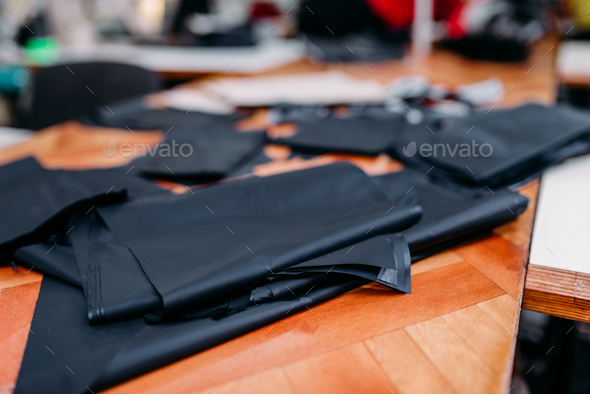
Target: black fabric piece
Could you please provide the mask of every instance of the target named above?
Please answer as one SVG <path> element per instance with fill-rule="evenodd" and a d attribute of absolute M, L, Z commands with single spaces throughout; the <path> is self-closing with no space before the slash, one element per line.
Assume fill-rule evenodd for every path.
<path fill-rule="evenodd" d="M 36 393 L 42 386 L 45 393 L 51 394 L 96 392 L 163 366 L 278 320 L 363 285 L 366 281 L 334 277 L 328 286 L 316 287 L 287 299 L 255 306 L 221 319 L 210 318 L 151 325 L 141 319 L 137 319 L 104 325 L 92 326 L 80 311 L 86 307 L 82 290 L 55 279 L 44 277 L 34 316 L 28 341 L 15 390 L 15 394 Z"/>
<path fill-rule="evenodd" d="M 424 175 L 411 170 L 404 170 L 399 172 L 373 178 L 388 193 L 397 193 L 401 187 L 405 187 L 408 194 L 415 196 L 423 209 L 423 213 L 419 222 L 413 226 L 401 232 L 409 245 L 413 262 L 417 261 L 457 244 L 491 231 L 494 227 L 513 220 L 527 209 L 528 199 L 517 192 L 506 190 L 491 191 L 487 189 L 475 189 L 458 186 L 452 188 L 435 184 L 426 180 Z"/>
<path fill-rule="evenodd" d="M 200 130 L 214 126 L 232 126 L 237 121 L 244 118 L 244 114 L 215 114 L 200 112 L 193 110 L 188 113 L 171 109 L 158 109 L 146 108 L 142 104 L 135 101 L 120 102 L 119 106 L 111 107 L 112 112 L 105 108 L 100 108 L 96 110 L 88 120 L 92 124 L 105 127 L 124 128 L 128 127 L 133 130 L 160 130 L 172 133 L 175 128 L 185 128 L 195 130 Z"/>
<path fill-rule="evenodd" d="M 75 210 L 86 212 L 100 205 L 126 201 L 129 197 L 162 194 L 168 194 L 167 190 L 162 189 L 148 181 L 126 175 L 122 168 L 79 171 L 51 170 L 44 169 L 34 158 L 28 158 L 0 167 L 0 184 L 11 185 L 0 192 L 0 203 L 2 207 L 0 214 L 0 258 L 5 257 L 20 247 L 43 242 L 43 246 L 32 246 L 21 253 L 28 253 L 45 260 L 41 254 L 43 250 L 48 255 L 59 239 L 47 240 L 49 237 L 67 232 L 68 219 Z M 53 274 L 57 273 L 54 269 L 46 273 Z M 40 268 L 44 265 L 37 259 Z M 28 260 L 22 257 L 22 261 Z"/>
<path fill-rule="evenodd" d="M 164 179 L 194 183 L 214 181 L 226 177 L 258 154 L 263 145 L 266 137 L 264 132 L 238 132 L 231 130 L 226 126 L 212 126 L 201 130 L 175 129 L 169 133 L 157 149 L 149 150 L 145 148 L 144 156 L 133 161 L 134 168 L 143 175 L 152 178 Z M 166 143 L 170 149 L 162 146 Z"/>
<path fill-rule="evenodd" d="M 143 69 L 139 67 L 126 64 L 100 62 L 78 63 L 40 68 L 34 75 L 32 104 L 30 114 L 28 114 L 28 128 L 36 130 L 90 113 L 95 107 L 104 106 L 117 101 L 136 96 L 142 96 L 160 90 L 161 86 L 161 80 L 154 72 Z"/>
<path fill-rule="evenodd" d="M 544 169 L 574 155 L 578 155 L 590 151 L 590 116 L 588 112 L 561 105 L 553 106 L 545 106 L 537 104 L 528 104 L 514 109 L 476 112 L 471 117 L 436 122 L 427 120 L 421 124 L 407 127 L 400 137 L 392 153 L 398 159 L 427 173 L 432 177 L 449 181 L 456 181 L 477 186 L 499 187 L 508 186 L 539 175 Z M 431 147 L 430 156 L 425 157 L 420 154 L 420 148 L 424 143 Z M 471 147 L 471 153 L 467 156 L 467 146 Z M 482 152 L 479 147 L 488 143 Z M 441 152 L 446 148 L 445 155 Z M 434 150 L 438 149 L 436 157 Z M 491 154 L 490 146 L 494 149 Z M 454 150 L 454 157 L 450 154 Z M 479 156 L 474 157 L 473 152 Z"/>
<path fill-rule="evenodd" d="M 148 279 L 135 257 L 127 247 L 116 240 L 96 213 L 92 212 L 87 215 L 81 215 L 73 221 L 72 229 L 69 233 L 79 271 L 82 285 L 86 294 L 88 319 L 93 324 L 133 318 L 162 307 L 162 302 L 161 298 Z"/>
<path fill-rule="evenodd" d="M 298 150 L 314 152 L 339 152 L 374 156 L 391 150 L 398 139 L 398 135 L 405 126 L 406 122 L 404 115 L 394 112 L 389 112 L 383 107 L 368 107 L 357 109 L 351 107 L 348 117 L 338 117 L 333 115 L 325 116 L 305 116 L 308 112 L 302 109 L 298 111 L 293 110 L 281 116 L 280 121 L 296 121 L 297 131 L 293 136 L 285 138 L 276 138 L 273 142 L 287 145 Z"/>
<path fill-rule="evenodd" d="M 251 287 L 269 275 L 380 234 L 402 230 L 416 221 L 421 213 L 420 207 L 411 200 L 401 201 L 398 209 L 386 215 L 392 200 L 399 200 L 403 195 L 401 189 L 394 199 L 385 198 L 378 187 L 359 169 L 349 164 L 341 163 L 328 166 L 263 178 L 253 177 L 182 195 L 150 198 L 99 210 L 100 215 L 118 240 L 130 249 L 163 299 L 165 315 L 174 315 L 190 309 L 207 306 L 211 299 L 227 297 Z"/>
<path fill-rule="evenodd" d="M 369 280 L 350 279 L 350 275 L 366 276 L 392 287 L 394 283 L 403 291 L 409 291 L 410 259 L 405 239 L 411 240 L 411 250 L 426 255 L 436 247 L 465 240 L 467 227 L 488 229 L 490 215 L 461 215 L 461 207 L 478 202 L 482 211 L 508 201 L 515 215 L 526 208 L 526 198 L 511 192 L 492 193 L 460 187 L 449 190 L 426 181 L 422 175 L 410 170 L 369 179 L 357 169 L 341 164 L 263 179 L 254 178 L 206 188 L 183 196 L 198 199 L 193 209 L 183 209 L 184 215 L 164 222 L 153 208 L 160 204 L 158 196 L 123 205 L 139 212 L 146 210 L 157 214 L 146 221 L 135 222 L 134 227 L 143 229 L 156 223 L 165 232 L 173 229 L 189 212 L 196 212 L 187 222 L 198 218 L 204 231 L 214 232 L 216 237 L 223 237 L 213 226 L 219 218 L 219 226 L 231 237 L 239 234 L 234 224 L 224 227 L 229 220 L 240 217 L 249 222 L 251 240 L 259 237 L 252 228 L 264 228 L 248 212 L 263 215 L 265 210 L 277 222 L 281 221 L 280 214 L 291 211 L 294 207 L 309 209 L 305 193 L 320 192 L 324 199 L 315 199 L 316 214 L 332 205 L 346 213 L 345 217 L 354 216 L 354 211 L 344 209 L 349 205 L 355 207 L 383 199 L 388 202 L 381 215 L 388 216 L 412 206 L 414 199 L 419 199 L 425 211 L 417 225 L 403 231 L 401 235 L 381 234 L 377 227 L 362 231 L 368 238 L 288 267 L 281 271 L 277 264 L 267 263 L 274 273 L 265 273 L 251 286 L 242 286 L 240 291 L 232 291 L 226 287 L 220 297 L 209 296 L 207 306 L 191 303 L 194 308 L 167 320 L 156 317 L 161 323 L 153 326 L 141 318 L 92 327 L 81 311 L 86 308 L 83 291 L 45 276 L 31 328 L 35 334 L 30 334 L 15 393 L 35 392 L 41 384 L 48 393 L 97 391 L 147 372 L 225 341 L 360 286 Z M 169 255 L 164 258 L 155 257 L 163 270 L 154 275 L 174 274 L 174 268 L 167 262 L 178 260 L 177 256 Z M 261 238 L 273 238 L 274 244 L 281 232 L 271 224 Z M 119 206 L 100 209 L 101 216 L 118 215 Z M 236 254 L 229 237 L 223 246 L 228 255 Z M 172 237 L 157 244 L 176 246 Z M 112 231 L 121 224 L 111 217 L 114 226 L 106 219 Z M 308 217 L 302 217 L 312 229 L 316 227 Z M 217 244 L 207 242 L 205 247 L 217 249 Z M 187 203 L 177 199 L 172 207 Z M 306 187 L 301 187 L 300 179 L 308 180 Z M 191 237 L 191 242 L 204 242 L 197 237 Z M 496 196 L 505 193 L 513 200 Z M 192 254 L 191 265 L 195 263 L 196 255 Z M 503 222 L 514 218 L 503 216 Z M 252 262 L 257 257 L 249 252 Z M 144 244 L 153 244 L 148 237 Z M 171 207 L 164 210 L 169 216 Z M 74 376 L 63 364 L 74 371 Z M 134 230 L 126 227 L 120 231 Z"/>
<path fill-rule="evenodd" d="M 25 246 L 17 250 L 11 257 L 14 263 L 48 274 L 67 282 L 75 286 L 81 287 L 82 285 L 76 260 L 73 250 L 69 242 L 65 244 L 58 239 L 57 235 L 44 242 Z"/>

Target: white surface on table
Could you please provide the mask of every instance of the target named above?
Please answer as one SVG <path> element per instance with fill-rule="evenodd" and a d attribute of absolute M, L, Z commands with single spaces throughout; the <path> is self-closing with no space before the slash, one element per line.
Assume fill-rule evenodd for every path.
<path fill-rule="evenodd" d="M 339 71 L 328 71 L 324 72 L 242 78 L 228 78 L 211 81 L 211 86 L 215 86 L 213 92 L 235 106 L 265 106 L 280 103 L 303 104 L 318 104 L 329 105 L 359 103 L 383 103 L 391 95 L 384 86 L 373 80 L 357 79 Z"/>
<path fill-rule="evenodd" d="M 548 170 L 542 177 L 534 227 L 530 259 L 531 264 L 586 273 L 590 273 L 590 154 L 571 159 L 562 164 Z"/>

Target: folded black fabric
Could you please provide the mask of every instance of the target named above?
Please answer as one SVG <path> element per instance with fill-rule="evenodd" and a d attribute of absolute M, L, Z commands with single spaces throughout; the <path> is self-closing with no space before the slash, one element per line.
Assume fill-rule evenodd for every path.
<path fill-rule="evenodd" d="M 535 104 L 528 104 L 514 109 L 477 112 L 467 118 L 433 122 L 426 121 L 420 125 L 408 126 L 401 135 L 391 154 L 408 164 L 429 172 L 432 177 L 479 186 L 500 187 L 511 185 L 537 175 L 550 166 L 572 156 L 590 151 L 590 113 L 562 105 L 546 106 Z"/>
<path fill-rule="evenodd" d="M 144 156 L 136 159 L 132 164 L 136 170 L 146 177 L 171 180 L 180 182 L 199 183 L 217 180 L 225 177 L 234 172 L 258 154 L 266 139 L 264 132 L 236 132 L 232 126 L 209 126 L 200 130 L 179 127 L 171 131 L 157 148 L 147 149 L 139 149 L 139 154 Z"/>
<path fill-rule="evenodd" d="M 406 122 L 406 117 L 402 114 L 395 112 L 389 112 L 383 108 L 370 106 L 354 112 L 345 117 L 309 115 L 305 109 L 293 110 L 286 114 L 281 114 L 279 121 L 285 122 L 296 121 L 297 130 L 294 135 L 286 138 L 276 138 L 273 142 L 290 146 L 294 149 L 313 152 L 337 152 L 368 155 L 373 156 L 390 151 L 398 138 L 398 134 Z"/>
<path fill-rule="evenodd" d="M 176 128 L 190 128 L 194 130 L 201 130 L 208 127 L 215 126 L 231 126 L 237 121 L 244 118 L 245 114 L 214 114 L 193 110 L 186 112 L 170 109 L 155 109 L 147 107 L 141 102 L 133 101 L 127 101 L 105 108 L 98 109 L 89 119 L 82 120 L 86 123 L 99 126 L 137 130 L 160 130 L 167 132 Z"/>
<path fill-rule="evenodd" d="M 402 187 L 406 187 L 408 195 L 413 195 L 421 205 L 423 213 L 419 222 L 413 226 L 401 232 L 408 243 L 412 256 L 412 261 L 415 262 L 466 240 L 473 239 L 483 234 L 489 233 L 494 227 L 513 220 L 527 209 L 528 199 L 520 194 L 506 189 L 493 192 L 485 188 L 477 189 L 455 185 L 451 187 L 427 181 L 426 176 L 415 171 L 407 169 L 399 172 L 380 176 L 374 178 L 386 193 L 393 193 Z"/>
<path fill-rule="evenodd" d="M 152 197 L 98 210 L 99 215 L 83 218 L 95 223 L 87 228 L 96 230 L 97 220 L 105 219 L 96 236 L 106 241 L 107 251 L 98 250 L 99 256 L 129 263 L 129 252 L 119 249 L 122 244 L 129 246 L 158 291 L 177 313 L 165 316 L 152 314 L 148 320 L 134 319 L 94 326 L 81 311 L 88 307 L 88 294 L 73 286 L 45 277 L 42 286 L 24 358 L 15 393 L 35 392 L 41 383 L 48 393 L 98 391 L 225 341 L 350 290 L 372 280 L 403 291 L 409 291 L 410 242 L 412 252 L 424 256 L 434 253 L 437 247 L 464 240 L 471 234 L 478 234 L 513 218 L 526 208 L 527 199 L 512 191 L 492 192 L 460 187 L 449 190 L 427 181 L 423 175 L 409 170 L 370 179 L 353 166 L 340 164 L 266 178 L 253 178 L 201 189 L 175 198 Z M 373 223 L 373 207 L 384 217 L 415 211 L 415 198 L 426 210 L 417 224 L 397 234 L 382 234 L 389 225 L 378 220 L 379 228 L 362 225 L 364 237 L 353 230 L 366 219 Z M 209 286 L 207 300 L 188 301 L 192 309 L 182 305 L 185 290 L 199 282 Z M 81 223 L 69 235 L 78 259 L 80 243 L 75 237 L 86 234 Z M 237 281 L 236 275 L 251 276 L 245 269 L 251 269 L 257 276 L 257 280 Z M 329 240 L 319 229 L 335 231 L 340 236 Z M 155 226 L 168 235 L 155 241 Z M 110 286 L 102 291 L 116 290 L 109 277 L 103 277 Z M 171 214 L 178 207 L 182 207 L 183 216 Z M 298 241 L 287 249 L 287 240 Z M 339 227 L 349 229 L 348 233 L 338 232 Z M 181 292 L 174 284 L 186 286 Z M 263 220 L 266 214 L 274 220 Z M 122 284 L 129 279 L 122 275 Z"/>
<path fill-rule="evenodd" d="M 390 198 L 386 198 L 372 180 L 359 169 L 349 164 L 341 163 L 332 165 L 263 178 L 254 177 L 227 183 L 181 195 L 148 198 L 129 203 L 97 210 L 114 237 L 128 248 L 162 298 L 164 317 L 211 304 L 212 299 L 228 298 L 253 286 L 264 278 L 377 235 L 402 230 L 418 220 L 421 213 L 419 205 L 408 199 L 401 200 L 405 195 L 401 190 Z M 393 288 L 405 288 L 405 283 L 387 283 L 388 276 L 380 273 L 381 266 L 369 270 L 361 266 L 363 274 L 359 276 L 381 281 Z M 90 280 L 105 286 L 102 291 L 117 292 L 118 274 L 110 280 L 106 277 Z M 399 207 L 386 215 L 392 204 L 399 200 Z M 314 265 L 326 270 L 330 269 L 318 260 Z M 103 301 L 104 297 L 98 296 L 90 298 Z M 77 241 L 72 238 L 73 247 L 77 249 Z"/>
<path fill-rule="evenodd" d="M 120 169 L 77 171 L 47 170 L 42 167 L 33 158 L 29 158 L 0 167 L 0 183 L 6 186 L 0 193 L 0 259 L 22 246 L 39 242 L 52 235 L 63 231 L 73 210 L 87 210 L 102 204 L 120 202 L 127 200 L 127 192 L 144 195 L 160 193 L 162 189 L 144 180 L 128 176 Z"/>

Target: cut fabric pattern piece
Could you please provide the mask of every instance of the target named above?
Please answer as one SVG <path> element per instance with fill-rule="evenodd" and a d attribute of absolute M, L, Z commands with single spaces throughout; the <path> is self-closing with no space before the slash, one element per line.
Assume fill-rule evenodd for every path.
<path fill-rule="evenodd" d="M 156 147 L 147 148 L 135 153 L 143 156 L 136 159 L 132 163 L 143 176 L 182 182 L 197 183 L 217 180 L 225 177 L 257 154 L 262 146 L 266 138 L 264 132 L 237 132 L 225 126 L 213 126 L 200 130 L 181 128 L 176 128 L 167 135 L 165 141 Z"/>
<path fill-rule="evenodd" d="M 424 176 L 412 170 L 403 170 L 399 172 L 373 178 L 387 193 L 397 193 L 400 188 L 405 188 L 408 194 L 415 197 L 423 209 L 423 213 L 419 222 L 413 226 L 401 232 L 408 243 L 414 262 L 464 241 L 475 238 L 485 233 L 489 233 L 494 227 L 513 220 L 527 209 L 528 199 L 518 193 L 507 190 L 501 190 L 493 192 L 487 189 L 476 189 L 464 187 L 457 185 L 453 187 L 443 186 L 427 181 Z"/>
<path fill-rule="evenodd" d="M 388 200 L 369 177 L 356 167 L 344 162 L 332 165 L 263 178 L 252 177 L 244 180 L 225 183 L 182 195 L 148 198 L 99 210 L 99 214 L 117 239 L 131 250 L 152 283 L 163 299 L 165 315 L 174 315 L 188 310 L 207 306 L 211 299 L 228 298 L 251 287 L 264 278 L 299 264 L 380 234 L 400 231 L 419 220 L 421 208 L 410 199 L 405 199 L 402 191 Z M 399 201 L 399 208 L 386 215 L 392 201 Z"/>
<path fill-rule="evenodd" d="M 568 157 L 585 153 L 590 151 L 590 114 L 564 105 L 546 106 L 535 104 L 528 104 L 514 109 L 476 112 L 468 118 L 448 120 L 441 122 L 424 122 L 420 125 L 408 126 L 393 151 L 396 158 L 408 164 L 426 171 L 430 170 L 429 175 L 436 178 L 462 182 L 470 185 L 494 187 L 508 186 L 539 175 L 544 169 L 561 161 Z M 426 146 L 426 151 L 421 151 L 422 146 Z"/>

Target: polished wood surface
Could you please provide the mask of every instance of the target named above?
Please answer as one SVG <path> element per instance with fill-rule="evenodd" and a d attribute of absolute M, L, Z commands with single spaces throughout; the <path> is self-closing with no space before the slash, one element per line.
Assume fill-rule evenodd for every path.
<path fill-rule="evenodd" d="M 412 265 L 412 294 L 400 294 L 375 284 L 367 285 L 334 299 L 110 389 L 109 393 L 160 392 L 187 393 L 307 393 L 311 392 L 440 393 L 506 393 L 511 387 L 512 364 L 530 240 L 538 183 L 534 182 L 521 190 L 532 200 L 528 210 L 514 221 L 496 229 L 492 236 L 467 243 Z M 498 64 L 470 61 L 446 52 L 435 52 L 430 58 L 420 61 L 389 62 L 376 65 L 348 65 L 338 67 L 358 77 L 373 78 L 386 82 L 401 74 L 418 73 L 451 86 L 497 76 L 503 81 L 507 92 L 501 105 L 509 106 L 528 100 L 550 102 L 555 98 L 552 58 L 545 54 L 552 44 L 548 41 L 541 44 L 525 64 Z M 103 156 L 102 148 L 110 138 L 148 143 L 162 138 L 160 133 L 134 133 L 117 130 L 91 130 L 76 123 L 67 123 L 44 131 L 29 141 L 0 153 L 0 160 L 9 161 L 33 154 L 48 168 L 108 167 L 116 164 Z M 23 354 L 42 275 L 20 268 L 4 267 L 0 269 L 0 377 L 0 392 L 11 392 Z M 312 162 L 291 161 L 283 148 L 268 146 L 267 155 L 274 160 L 254 172 L 263 175 L 341 160 L 352 161 L 371 174 L 395 171 L 401 166 L 387 157 L 366 158 L 342 155 L 323 155 Z M 275 72 L 302 72 L 324 66 L 296 64 Z M 52 142 L 51 149 L 40 143 L 40 138 Z"/>

